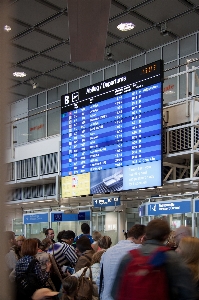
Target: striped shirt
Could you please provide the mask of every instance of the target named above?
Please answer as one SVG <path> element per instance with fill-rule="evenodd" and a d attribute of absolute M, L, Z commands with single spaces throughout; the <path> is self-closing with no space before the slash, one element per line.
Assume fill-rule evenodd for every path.
<path fill-rule="evenodd" d="M 35 257 L 27 255 L 23 257 L 17 261 L 15 270 L 16 272 L 16 278 L 20 278 L 25 272 L 28 268 L 29 264 L 34 258 Z M 49 277 L 49 272 L 46 272 L 42 273 L 41 266 L 38 260 L 34 265 L 33 271 L 37 276 L 41 284 L 41 286 L 45 284 Z"/>
<path fill-rule="evenodd" d="M 64 242 L 60 243 L 61 242 L 58 242 L 53 245 L 54 249 L 54 256 L 57 262 L 61 267 L 64 265 L 70 265 L 72 268 L 76 263 L 78 258 L 77 256 L 74 248 L 68 244 Z M 51 248 L 48 249 L 50 250 L 46 251 L 52 255 L 53 255 L 53 249 Z"/>
<path fill-rule="evenodd" d="M 100 264 L 102 266 L 103 263 L 103 291 L 101 292 L 100 299 L 105 300 L 113 300 L 113 299 L 110 294 L 111 290 L 116 274 L 118 268 L 121 260 L 130 250 L 136 249 L 141 247 L 141 245 L 140 244 L 136 244 L 132 242 L 129 240 L 121 240 L 114 246 L 108 249 L 102 256 Z M 100 275 L 99 275 L 96 283 L 97 283 L 99 289 L 100 283 Z"/>

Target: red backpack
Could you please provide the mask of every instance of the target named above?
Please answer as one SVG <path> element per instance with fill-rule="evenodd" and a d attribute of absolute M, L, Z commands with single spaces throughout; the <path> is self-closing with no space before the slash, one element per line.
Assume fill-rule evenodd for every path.
<path fill-rule="evenodd" d="M 153 253 L 148 256 L 143 255 L 140 250 L 131 250 L 130 255 L 132 256 L 132 260 L 128 264 L 121 279 L 117 295 L 117 300 L 149 300 L 153 299 L 164 300 L 168 300 L 169 298 L 168 286 L 166 274 L 165 270 L 164 265 L 166 258 L 165 250 L 166 252 L 170 248 L 161 246 L 156 249 Z"/>

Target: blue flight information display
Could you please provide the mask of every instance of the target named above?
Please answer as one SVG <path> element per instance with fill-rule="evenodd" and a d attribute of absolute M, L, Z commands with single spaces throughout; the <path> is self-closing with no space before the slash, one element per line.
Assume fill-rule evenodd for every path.
<path fill-rule="evenodd" d="M 61 97 L 61 130 L 62 142 L 61 151 L 62 163 L 61 167 L 62 185 L 62 197 L 66 197 L 83 195 L 158 186 L 162 185 L 162 92 L 163 70 L 163 62 L 161 60 L 148 65 L 71 93 Z"/>

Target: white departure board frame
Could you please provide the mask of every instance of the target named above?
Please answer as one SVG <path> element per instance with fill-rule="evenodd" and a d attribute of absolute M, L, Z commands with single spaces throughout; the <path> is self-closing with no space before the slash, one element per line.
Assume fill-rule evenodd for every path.
<path fill-rule="evenodd" d="M 61 135 L 62 139 L 61 148 L 61 157 L 62 197 L 67 197 L 127 190 L 158 186 L 162 186 L 162 131 L 163 75 L 163 61 L 160 60 L 140 68 L 68 94 L 61 97 Z"/>

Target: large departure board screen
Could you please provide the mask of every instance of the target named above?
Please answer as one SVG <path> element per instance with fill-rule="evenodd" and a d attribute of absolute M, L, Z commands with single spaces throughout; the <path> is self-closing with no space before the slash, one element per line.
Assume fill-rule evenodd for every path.
<path fill-rule="evenodd" d="M 61 166 L 62 188 L 62 197 L 67 197 L 127 190 L 158 186 L 162 185 L 162 92 L 163 70 L 163 61 L 161 60 L 145 66 L 115 77 L 68 94 L 61 97 Z"/>

